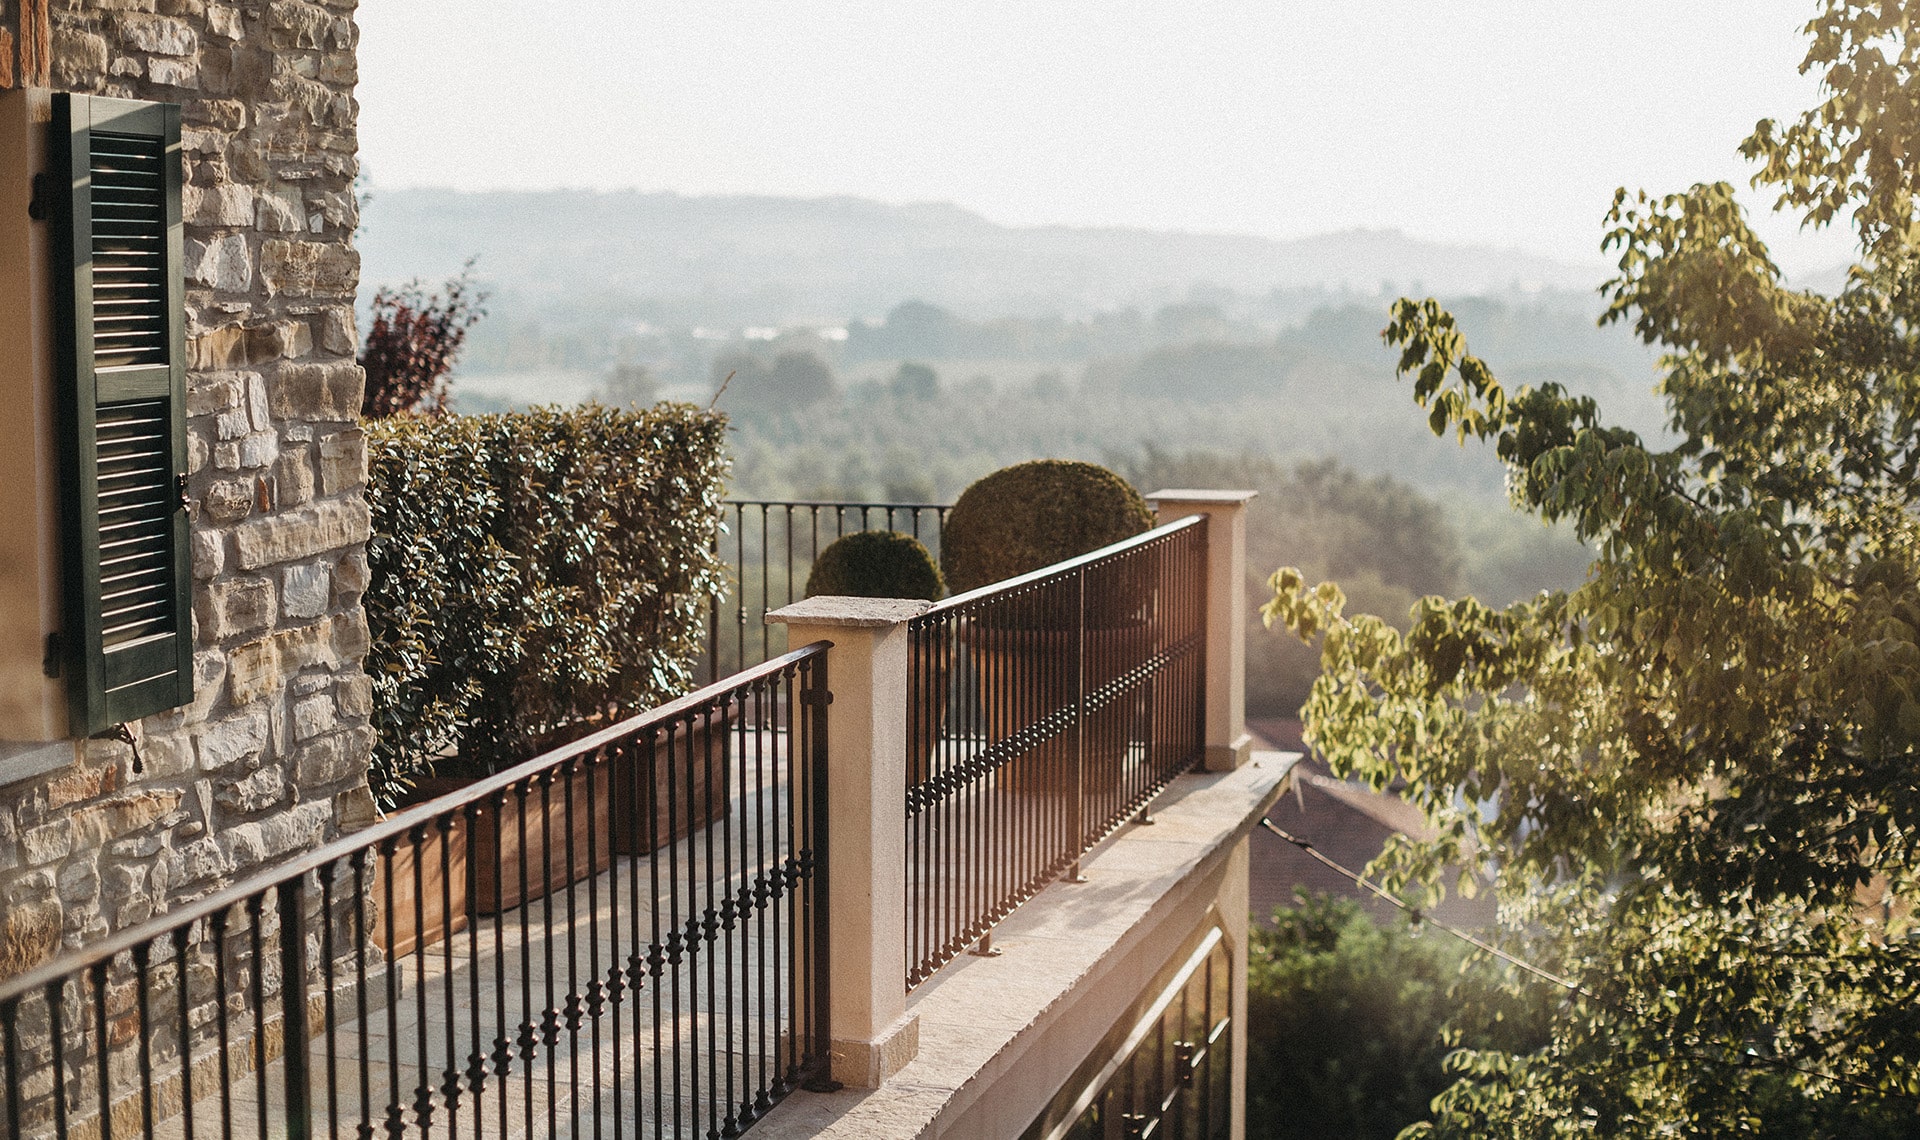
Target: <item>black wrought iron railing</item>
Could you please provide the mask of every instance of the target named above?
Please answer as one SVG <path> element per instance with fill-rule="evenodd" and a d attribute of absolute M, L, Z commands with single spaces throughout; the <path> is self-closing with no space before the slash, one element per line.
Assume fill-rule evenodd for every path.
<path fill-rule="evenodd" d="M 49 1136 L 318 1137 L 543 1135 L 663 1137 L 737 1135 L 793 1088 L 825 1072 L 827 1032 L 825 645 L 812 645 L 417 808 L 0 985 L 0 1123 L 9 1139 Z"/>
<path fill-rule="evenodd" d="M 1079 858 L 1204 755 L 1206 519 L 1195 515 L 1069 562 L 949 599 L 909 622 L 907 841 L 908 986 L 916 985 L 985 935 L 1006 915 L 1053 879 L 1076 871 Z"/>
<path fill-rule="evenodd" d="M 1170 1140 L 1225 1140 L 1231 1133 L 1232 1012 L 1232 957 L 1220 927 L 1208 929 L 1135 1023 L 1118 1025 L 1095 1055 L 1113 1058 L 1081 1086 L 1068 1085 L 1020 1140 L 1097 1140 L 1112 1136 L 1166 1138 Z"/>
<path fill-rule="evenodd" d="M 766 625 L 765 614 L 802 598 L 807 577 L 820 551 L 843 534 L 884 528 L 910 534 L 924 543 L 937 560 L 948 506 L 940 504 L 807 501 L 730 500 L 723 504 L 724 531 L 717 539 L 717 552 L 730 569 L 728 592 L 713 599 L 709 611 L 709 639 L 699 676 L 707 681 L 785 652 L 786 627 Z"/>

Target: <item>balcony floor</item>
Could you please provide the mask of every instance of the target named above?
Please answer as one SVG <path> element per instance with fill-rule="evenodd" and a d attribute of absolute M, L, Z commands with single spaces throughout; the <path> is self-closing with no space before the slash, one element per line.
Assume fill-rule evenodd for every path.
<path fill-rule="evenodd" d="M 505 1137 L 563 1136 L 670 1137 L 729 1133 L 773 1107 L 759 1089 L 785 1090 L 797 1075 L 791 1035 L 796 992 L 775 980 L 791 972 L 789 932 L 803 908 L 785 903 L 763 911 L 709 953 L 685 954 L 616 1004 L 605 997 L 616 958 L 645 953 L 674 927 L 697 929 L 707 905 L 708 839 L 726 841 L 719 826 L 698 832 L 647 859 L 618 857 L 610 869 L 498 916 L 478 915 L 467 929 L 397 959 L 391 978 L 376 962 L 368 965 L 365 1018 L 354 1001 L 352 960 L 335 982 L 335 1017 L 329 1030 L 318 989 L 310 1003 L 310 1020 L 318 1029 L 307 1050 L 314 1136 Z M 252 1025 L 236 1026 L 230 1073 L 231 1126 L 222 1110 L 214 1056 L 196 1057 L 193 1112 L 176 1112 L 153 1130 L 163 1138 L 286 1136 L 286 1075 L 277 1010 L 272 1000 L 265 1036 L 272 1058 L 262 1075 L 252 1054 Z M 735 867 L 742 865 L 740 823 L 771 807 L 784 772 L 784 762 L 731 803 Z M 138 1132 L 139 1103 L 116 1105 L 116 1135 L 127 1115 Z M 477 1053 L 488 1066 L 477 1097 L 469 1077 Z M 769 853 L 776 862 L 789 853 L 784 835 L 775 835 Z M 667 866 L 681 869 L 677 900 L 664 880 Z M 511 1043 L 506 1073 L 495 1071 L 502 1037 Z M 448 1098 L 449 1069 L 459 1071 L 457 1098 Z M 178 1102 L 178 1065 L 164 1088 Z M 736 892 L 749 876 L 738 872 L 722 889 Z M 652 870 L 654 860 L 663 868 L 657 896 Z M 599 1018 L 590 1014 L 596 991 L 603 1000 Z M 647 907 L 658 898 L 659 928 Z"/>

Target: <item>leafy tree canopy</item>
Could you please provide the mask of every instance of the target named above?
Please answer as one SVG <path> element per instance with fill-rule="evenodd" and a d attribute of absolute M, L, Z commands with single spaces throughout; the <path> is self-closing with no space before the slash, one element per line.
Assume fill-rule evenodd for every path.
<path fill-rule="evenodd" d="M 596 394 L 596 399 L 610 407 L 619 408 L 652 406 L 659 398 L 659 384 L 647 365 L 623 361 L 614 365 L 606 374 Z"/>
<path fill-rule="evenodd" d="M 1464 968 L 1465 946 L 1447 936 L 1410 925 L 1403 917 L 1376 923 L 1353 901 L 1296 890 L 1297 905 L 1275 911 L 1271 930 L 1256 926 L 1250 933 L 1247 1028 L 1250 1072 L 1271 1077 L 1248 1082 L 1248 1135 L 1263 1140 L 1320 1140 L 1327 1137 L 1390 1140 L 1409 1122 L 1424 1119 L 1429 1101 L 1451 1083 L 1442 1062 L 1452 1046 L 1530 1048 L 1545 1039 L 1550 1006 L 1539 994 L 1515 995 L 1501 990 L 1498 975 L 1484 968 Z"/>
<path fill-rule="evenodd" d="M 1547 1046 L 1531 1053 L 1463 1052 L 1453 1060 L 1463 1079 L 1435 1102 L 1437 1136 L 1908 1135 L 1920 1107 L 1920 937 L 1910 913 L 1920 867 L 1920 226 L 1913 204 L 1920 163 L 1920 35 L 1900 0 L 1822 0 L 1804 68 L 1824 74 L 1825 101 L 1789 125 L 1762 122 L 1742 147 L 1786 208 L 1818 226 L 1846 214 L 1860 235 L 1860 261 L 1836 297 L 1789 289 L 1725 183 L 1667 196 L 1616 195 L 1605 245 L 1620 257 L 1606 315 L 1660 348 L 1673 445 L 1660 447 L 1605 421 L 1595 403 L 1550 384 L 1509 391 L 1470 349 L 1454 318 L 1433 301 L 1398 301 L 1385 332 L 1435 432 L 1494 444 L 1520 508 L 1571 524 L 1598 554 L 1585 585 L 1496 610 L 1471 599 L 1419 601 L 1404 634 L 1376 617 L 1346 615 L 1340 589 L 1282 570 L 1265 616 L 1321 643 L 1324 669 L 1307 708 L 1308 737 L 1340 771 L 1404 789 L 1438 827 L 1433 843 L 1392 846 L 1376 869 L 1400 889 L 1437 888 L 1437 867 L 1484 857 L 1498 863 L 1504 913 L 1527 954 L 1571 983 Z"/>
<path fill-rule="evenodd" d="M 916 362 L 902 362 L 896 370 L 889 384 L 889 390 L 896 399 L 913 400 L 930 400 L 938 397 L 939 391 L 938 373 L 929 366 Z"/>
<path fill-rule="evenodd" d="M 740 351 L 723 354 L 715 359 L 711 372 L 722 405 L 747 414 L 791 412 L 837 399 L 839 386 L 830 366 L 811 349 L 792 349 L 776 353 L 770 363 L 754 352 Z"/>
<path fill-rule="evenodd" d="M 380 288 L 371 302 L 371 322 L 358 360 L 365 371 L 362 414 L 374 419 L 416 412 L 438 414 L 448 409 L 451 392 L 448 376 L 471 328 L 485 315 L 486 294 L 476 289 L 472 281 L 473 262 L 470 258 L 459 274 L 447 280 L 441 292 L 428 293 L 416 279 L 397 289 Z"/>

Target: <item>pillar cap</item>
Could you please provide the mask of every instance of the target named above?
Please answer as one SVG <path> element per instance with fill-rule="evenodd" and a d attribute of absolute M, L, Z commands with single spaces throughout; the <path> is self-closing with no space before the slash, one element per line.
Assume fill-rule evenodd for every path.
<path fill-rule="evenodd" d="M 927 611 L 933 603 L 925 600 L 834 596 L 819 596 L 802 600 L 765 614 L 767 624 L 785 624 L 791 626 L 831 626 L 861 628 L 877 628 L 900 624 Z"/>
<path fill-rule="evenodd" d="M 1150 503 L 1221 504 L 1244 504 L 1258 496 L 1258 492 L 1252 490 L 1197 489 L 1164 489 L 1142 496 Z"/>

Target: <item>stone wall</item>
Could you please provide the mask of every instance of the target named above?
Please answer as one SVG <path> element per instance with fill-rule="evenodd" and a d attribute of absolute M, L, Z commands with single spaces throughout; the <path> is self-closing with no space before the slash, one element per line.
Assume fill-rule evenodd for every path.
<path fill-rule="evenodd" d="M 352 307 L 357 280 L 354 0 L 0 0 L 0 83 L 181 103 L 185 157 L 186 307 L 197 699 L 192 706 L 131 725 L 138 747 L 98 738 L 81 742 L 71 762 L 0 786 L 0 978 L 226 884 L 250 870 L 368 821 L 369 684 L 360 667 L 368 636 L 359 601 L 366 579 L 365 449 L 357 419 L 362 385 Z"/>

